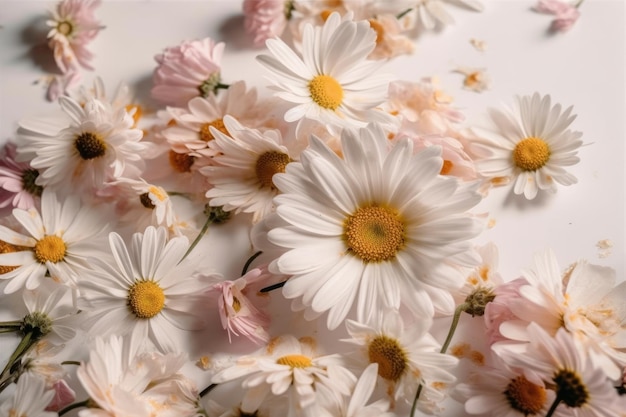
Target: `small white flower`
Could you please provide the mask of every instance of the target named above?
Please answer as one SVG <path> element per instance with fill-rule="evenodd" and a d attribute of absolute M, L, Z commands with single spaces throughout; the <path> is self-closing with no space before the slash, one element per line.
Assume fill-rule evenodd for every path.
<path fill-rule="evenodd" d="M 45 411 L 45 409 L 54 396 L 54 390 L 45 390 L 45 381 L 42 379 L 27 373 L 22 375 L 18 380 L 16 389 L 12 397 L 4 402 L 0 407 L 0 417 L 57 417 L 57 413 L 53 412 Z"/>

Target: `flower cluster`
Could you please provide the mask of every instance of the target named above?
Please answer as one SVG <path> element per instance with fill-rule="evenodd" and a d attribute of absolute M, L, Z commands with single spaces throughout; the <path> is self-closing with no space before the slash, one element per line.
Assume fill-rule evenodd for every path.
<path fill-rule="evenodd" d="M 0 392 L 15 383 L 14 392 L 0 406 L 0 416 L 54 417 L 80 408 L 79 417 L 193 417 L 197 416 L 390 417 L 406 412 L 444 415 L 447 402 L 457 400 L 468 414 L 486 416 L 625 416 L 626 322 L 626 282 L 618 283 L 614 270 L 580 260 L 563 271 L 552 251 L 538 253 L 532 266 L 514 281 L 499 275 L 497 245 L 475 243 L 488 224 L 476 207 L 498 186 L 511 184 L 512 198 L 528 200 L 578 181 L 566 168 L 577 163 L 583 133 L 573 130 L 573 107 L 564 108 L 549 95 L 534 93 L 514 98 L 512 108 L 487 110 L 492 124 L 471 124 L 434 79 L 400 80 L 380 72 L 390 57 L 412 51 L 414 31 L 452 22 L 446 2 L 481 10 L 477 0 L 319 1 L 244 0 L 245 27 L 265 50 L 255 58 L 260 70 L 266 71 L 272 95 L 243 80 L 230 79 L 221 62 L 228 45 L 206 37 L 165 47 L 156 57 L 150 94 L 162 107 L 150 114 L 124 84 L 108 95 L 103 80 L 68 90 L 57 99 L 59 111 L 49 117 L 25 115 L 0 161 L 0 298 L 20 301 L 14 321 L 0 322 L 0 333 L 16 333 L 22 338 L 0 373 Z M 51 22 L 50 43 L 60 70 L 70 78 L 79 67 L 90 68 L 87 45 L 101 29 L 93 13 L 98 1 L 62 0 Z M 213 233 L 231 233 L 233 223 L 245 230 L 244 248 L 227 247 L 240 273 L 224 272 L 210 255 Z M 315 337 L 320 328 L 335 338 L 330 350 Z M 473 333 L 453 337 L 461 319 Z M 205 371 L 199 379 L 189 365 L 195 361 Z"/>

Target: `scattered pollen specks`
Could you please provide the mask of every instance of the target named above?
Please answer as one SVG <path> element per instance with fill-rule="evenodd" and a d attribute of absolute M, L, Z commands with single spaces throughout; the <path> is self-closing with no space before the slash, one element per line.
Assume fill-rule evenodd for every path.
<path fill-rule="evenodd" d="M 596 243 L 596 246 L 599 250 L 598 257 L 601 258 L 606 258 L 612 254 L 611 249 L 613 246 L 613 242 L 609 239 L 602 239 Z"/>
<path fill-rule="evenodd" d="M 476 39 L 475 38 L 471 38 L 469 42 L 475 49 L 481 52 L 484 52 L 486 49 L 487 45 L 485 41 Z"/>

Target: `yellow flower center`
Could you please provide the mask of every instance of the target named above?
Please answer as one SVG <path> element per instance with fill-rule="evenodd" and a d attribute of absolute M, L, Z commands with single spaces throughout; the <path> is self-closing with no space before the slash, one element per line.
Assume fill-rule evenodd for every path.
<path fill-rule="evenodd" d="M 523 376 L 519 376 L 509 382 L 504 393 L 510 406 L 514 409 L 525 415 L 534 415 L 539 413 L 545 404 L 547 399 L 546 391 L 544 387 L 535 384 L 529 381 Z"/>
<path fill-rule="evenodd" d="M 0 240 L 0 253 L 12 253 L 21 250 L 20 248 L 7 242 Z M 0 265 L 0 274 L 4 274 L 14 270 L 19 267 L 17 266 L 12 266 Z"/>
<path fill-rule="evenodd" d="M 60 237 L 53 235 L 46 235 L 40 240 L 38 240 L 34 247 L 35 257 L 38 262 L 43 263 L 49 261 L 55 263 L 62 261 L 64 258 L 67 248 L 64 242 Z"/>
<path fill-rule="evenodd" d="M 344 221 L 344 233 L 343 237 L 349 251 L 365 262 L 381 262 L 394 259 L 398 252 L 403 248 L 406 241 L 405 225 L 396 211 L 387 207 L 373 206 L 359 208 Z"/>
<path fill-rule="evenodd" d="M 125 106 L 125 110 L 129 113 L 134 109 L 135 109 L 135 111 L 132 116 L 134 122 L 132 127 L 136 127 L 139 121 L 143 114 L 142 106 L 133 104 L 130 104 Z"/>
<path fill-rule="evenodd" d="M 310 82 L 308 86 L 312 100 L 321 107 L 332 110 L 336 110 L 341 105 L 343 98 L 343 89 L 339 82 L 332 77 L 327 75 L 317 75 Z"/>
<path fill-rule="evenodd" d="M 241 309 L 241 304 L 240 300 L 236 297 L 233 297 L 233 301 L 232 306 L 235 312 L 238 313 Z"/>
<path fill-rule="evenodd" d="M 562 402 L 566 405 L 573 408 L 577 408 L 581 407 L 587 403 L 589 399 L 589 393 L 581 377 L 576 372 L 565 369 L 561 369 L 555 373 L 553 380 L 556 386 L 556 393 L 558 398 L 561 398 Z"/>
<path fill-rule="evenodd" d="M 371 340 L 368 346 L 368 354 L 370 363 L 378 363 L 378 374 L 383 378 L 394 382 L 399 380 L 408 368 L 408 361 L 407 354 L 396 339 L 381 335 Z"/>
<path fill-rule="evenodd" d="M 384 40 L 384 28 L 381 23 L 373 19 L 369 19 L 368 21 L 370 25 L 371 28 L 375 31 L 377 36 L 376 41 L 377 45 L 381 44 Z"/>
<path fill-rule="evenodd" d="M 454 165 L 451 161 L 447 160 L 444 160 L 443 163 L 442 167 L 440 171 L 440 175 L 445 175 L 449 174 L 452 169 L 454 166 Z"/>
<path fill-rule="evenodd" d="M 211 122 L 206 123 L 201 127 L 199 135 L 201 140 L 205 142 L 208 142 L 214 139 L 214 135 L 210 131 L 210 127 L 213 127 L 226 135 L 230 135 L 224 124 L 223 119 L 217 119 Z"/>
<path fill-rule="evenodd" d="M 75 148 L 82 159 L 87 160 L 95 159 L 104 155 L 107 147 L 106 144 L 98 134 L 90 132 L 84 132 L 78 135 L 77 134 L 74 144 Z"/>
<path fill-rule="evenodd" d="M 287 365 L 293 368 L 306 368 L 312 366 L 312 359 L 304 355 L 300 355 L 294 354 L 296 355 L 289 355 L 283 356 L 277 359 L 276 363 L 283 365 Z"/>
<path fill-rule="evenodd" d="M 58 23 L 56 28 L 59 33 L 67 37 L 68 36 L 73 32 L 73 26 L 69 21 L 65 20 Z"/>
<path fill-rule="evenodd" d="M 256 176 L 263 187 L 276 189 L 272 179 L 275 173 L 284 173 L 286 167 L 291 161 L 288 155 L 277 151 L 270 151 L 262 154 L 257 160 L 255 168 Z"/>
<path fill-rule="evenodd" d="M 513 160 L 515 165 L 524 171 L 535 171 L 541 168 L 549 161 L 551 153 L 548 144 L 542 139 L 533 137 L 529 137 L 520 141 L 515 147 L 513 151 Z"/>
<path fill-rule="evenodd" d="M 173 150 L 169 150 L 169 162 L 173 169 L 177 172 L 182 173 L 191 172 L 191 167 L 194 162 L 194 157 L 186 153 L 178 153 Z"/>
<path fill-rule="evenodd" d="M 153 281 L 141 280 L 143 281 L 137 281 L 128 289 L 128 305 L 131 311 L 137 318 L 144 319 L 148 319 L 153 317 L 160 313 L 165 304 L 165 296 L 163 291 L 159 285 Z"/>

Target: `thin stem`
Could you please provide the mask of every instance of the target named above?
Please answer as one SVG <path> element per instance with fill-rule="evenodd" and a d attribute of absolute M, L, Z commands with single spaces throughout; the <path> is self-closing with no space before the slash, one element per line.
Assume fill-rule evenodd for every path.
<path fill-rule="evenodd" d="M 17 372 L 13 373 L 10 373 L 0 380 L 0 393 L 4 391 L 4 389 L 15 381 L 18 377 L 20 373 L 21 372 Z"/>
<path fill-rule="evenodd" d="M 277 283 L 261 289 L 260 292 L 263 293 L 272 291 L 280 288 L 284 286 L 287 281 L 282 281 L 284 282 Z"/>
<path fill-rule="evenodd" d="M 62 364 L 60 365 L 74 365 L 79 366 L 82 364 L 78 361 L 64 361 L 60 363 Z"/>
<path fill-rule="evenodd" d="M 83 401 L 72 404 L 59 411 L 58 415 L 61 416 L 77 408 L 83 407 L 87 407 L 89 402 L 89 399 Z"/>
<path fill-rule="evenodd" d="M 12 354 L 7 363 L 5 367 L 0 375 L 0 378 L 4 378 L 10 371 L 12 367 L 30 347 L 37 340 L 33 338 L 33 331 L 26 333 Z"/>
<path fill-rule="evenodd" d="M 398 19 L 400 19 L 410 12 L 412 9 L 413 8 L 408 8 L 408 9 L 402 12 L 395 17 Z"/>
<path fill-rule="evenodd" d="M 216 387 L 219 385 L 217 384 L 210 384 L 209 386 L 202 390 L 199 394 L 200 397 L 203 397 L 210 392 Z"/>
<path fill-rule="evenodd" d="M 447 350 L 455 332 L 459 322 L 461 315 L 469 305 L 467 303 L 463 303 L 456 307 L 450 328 L 447 336 L 445 341 L 441 348 L 440 353 L 445 353 Z"/>
<path fill-rule="evenodd" d="M 582 4 L 584 1 L 585 0 L 579 0 L 575 5 L 574 7 L 577 8 L 579 8 Z"/>
<path fill-rule="evenodd" d="M 559 404 L 561 403 L 562 399 L 558 394 L 551 406 L 546 415 L 546 417 L 551 417 L 554 413 Z"/>
<path fill-rule="evenodd" d="M 215 86 L 215 90 L 222 89 L 227 89 L 231 86 L 229 84 L 225 84 L 220 82 Z"/>
<path fill-rule="evenodd" d="M 16 328 L 0 328 L 0 333 L 6 333 L 19 332 L 20 328 L 18 327 Z"/>
<path fill-rule="evenodd" d="M 0 322 L 0 328 L 8 328 L 21 327 L 22 323 L 21 319 L 16 321 L 14 321 Z"/>
<path fill-rule="evenodd" d="M 242 271 L 242 276 L 246 274 L 251 264 L 256 258 L 262 254 L 262 251 L 258 251 L 249 258 L 245 264 Z"/>
<path fill-rule="evenodd" d="M 179 263 L 186 258 L 200 241 L 208 229 L 211 223 L 211 218 L 207 216 L 207 219 L 203 227 L 196 238 L 192 243 L 187 251 L 181 259 Z"/>
<path fill-rule="evenodd" d="M 410 417 L 414 417 L 418 400 L 421 394 L 421 392 L 423 388 L 424 387 L 420 384 L 418 387 L 411 409 L 410 413 Z"/>

